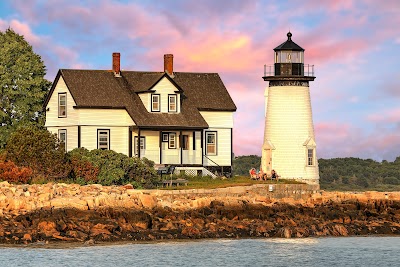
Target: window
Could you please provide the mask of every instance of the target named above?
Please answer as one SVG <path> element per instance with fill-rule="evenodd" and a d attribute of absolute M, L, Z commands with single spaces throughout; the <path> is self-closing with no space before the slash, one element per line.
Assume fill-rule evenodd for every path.
<path fill-rule="evenodd" d="M 177 96 L 175 95 L 168 95 L 168 107 L 169 107 L 168 111 L 171 112 L 176 112 L 177 110 Z"/>
<path fill-rule="evenodd" d="M 307 165 L 309 166 L 313 166 L 314 164 L 314 149 L 308 149 L 308 160 Z"/>
<path fill-rule="evenodd" d="M 160 95 L 158 94 L 152 94 L 152 102 L 151 111 L 160 111 Z"/>
<path fill-rule="evenodd" d="M 66 93 L 59 93 L 58 96 L 58 117 L 67 117 L 66 108 Z"/>
<path fill-rule="evenodd" d="M 98 130 L 98 149 L 105 150 L 109 150 L 110 148 L 110 130 Z"/>
<path fill-rule="evenodd" d="M 176 147 L 176 133 L 169 133 L 169 137 L 168 148 L 173 149 L 177 148 Z"/>
<path fill-rule="evenodd" d="M 61 129 L 59 130 L 58 131 L 58 137 L 61 142 L 61 146 L 63 146 L 65 151 L 66 151 L 67 147 L 67 130 L 65 129 Z"/>
<path fill-rule="evenodd" d="M 188 150 L 189 148 L 189 136 L 187 135 L 182 135 L 182 137 L 181 142 L 182 140 L 181 146 L 183 150 Z"/>
<path fill-rule="evenodd" d="M 217 154 L 216 145 L 216 132 L 206 132 L 206 154 L 209 155 L 215 155 Z"/>
<path fill-rule="evenodd" d="M 169 138 L 168 137 L 168 133 L 163 133 L 162 136 L 162 142 L 168 142 Z"/>
<path fill-rule="evenodd" d="M 136 135 L 134 138 L 134 151 L 135 155 L 138 155 L 138 138 Z M 145 137 L 140 137 L 140 145 L 139 143 L 140 149 L 141 151 L 145 149 Z"/>

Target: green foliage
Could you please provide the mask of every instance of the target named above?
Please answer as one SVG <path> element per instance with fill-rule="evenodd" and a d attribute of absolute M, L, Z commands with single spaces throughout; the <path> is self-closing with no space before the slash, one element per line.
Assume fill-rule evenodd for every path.
<path fill-rule="evenodd" d="M 362 159 L 350 157 L 351 158 L 318 159 L 319 167 L 321 189 L 328 190 L 377 190 L 381 191 L 396 190 L 400 190 L 400 157 L 397 157 L 394 162 L 389 162 L 385 160 L 381 163 L 370 159 Z M 259 156 L 252 155 L 250 156 L 240 156 L 233 160 L 234 174 L 238 175 L 248 176 L 249 169 L 253 167 L 257 169 L 260 165 L 261 159 Z"/>
<path fill-rule="evenodd" d="M 6 159 L 13 161 L 18 167 L 30 167 L 33 172 L 33 176 L 37 178 L 42 177 L 52 180 L 54 180 L 66 177 L 69 172 L 69 165 L 66 160 L 64 148 L 60 143 L 56 135 L 51 133 L 42 127 L 30 125 L 30 126 L 19 127 L 9 138 L 5 151 Z"/>
<path fill-rule="evenodd" d="M 259 169 L 261 164 L 261 157 L 260 157 L 256 155 L 250 155 L 248 156 L 242 156 L 236 157 L 233 161 L 233 174 L 236 175 L 248 176 L 249 174 L 249 169 L 254 168 Z"/>
<path fill-rule="evenodd" d="M 104 185 L 110 185 L 114 184 L 119 185 L 130 183 L 135 184 L 136 186 L 140 185 L 146 188 L 151 188 L 155 187 L 159 179 L 159 178 L 154 168 L 154 162 L 147 159 L 131 158 L 121 153 L 118 153 L 111 150 L 102 150 L 96 149 L 90 151 L 84 148 L 76 148 L 68 153 L 68 159 L 78 162 L 89 162 L 94 167 L 98 169 L 97 181 Z M 75 172 L 76 178 L 85 179 L 85 177 L 77 176 Z"/>
<path fill-rule="evenodd" d="M 16 33 L 12 29 L 8 29 L 4 32 L 0 32 L 0 127 L 0 147 L 4 147 L 9 137 L 18 125 L 24 125 L 38 122 L 43 123 L 42 107 L 45 96 L 51 84 L 50 82 L 44 79 L 46 73 L 46 69 L 40 56 L 34 53 L 31 45 L 25 41 L 24 37 Z"/>
<path fill-rule="evenodd" d="M 349 157 L 349 158 L 319 159 L 320 182 L 322 189 L 333 190 L 399 190 L 400 180 L 400 156 L 393 162 L 389 162 L 385 160 L 381 163 L 370 159 L 362 159 Z"/>

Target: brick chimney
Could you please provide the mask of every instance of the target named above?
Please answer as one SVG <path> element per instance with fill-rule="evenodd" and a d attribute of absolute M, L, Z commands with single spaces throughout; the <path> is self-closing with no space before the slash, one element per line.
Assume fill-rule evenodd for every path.
<path fill-rule="evenodd" d="M 171 76 L 173 76 L 173 54 L 165 54 L 164 57 L 164 71 Z"/>
<path fill-rule="evenodd" d="M 120 77 L 120 53 L 116 52 L 115 51 L 112 55 L 113 59 L 112 60 L 112 69 L 115 75 L 115 76 Z"/>

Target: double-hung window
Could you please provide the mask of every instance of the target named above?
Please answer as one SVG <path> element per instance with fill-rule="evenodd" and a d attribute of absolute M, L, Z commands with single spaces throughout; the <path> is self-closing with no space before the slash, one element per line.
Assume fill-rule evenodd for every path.
<path fill-rule="evenodd" d="M 171 112 L 177 112 L 177 95 L 175 94 L 171 95 L 168 95 L 168 111 Z"/>
<path fill-rule="evenodd" d="M 160 110 L 160 95 L 158 94 L 152 94 L 151 97 L 151 111 L 155 112 L 159 112 Z"/>
<path fill-rule="evenodd" d="M 176 133 L 169 133 L 169 137 L 168 146 L 169 149 L 175 149 L 176 147 Z"/>
<path fill-rule="evenodd" d="M 217 133 L 215 132 L 206 132 L 206 154 L 209 155 L 217 155 Z"/>
<path fill-rule="evenodd" d="M 110 148 L 110 130 L 108 129 L 99 129 L 97 133 L 98 135 L 98 149 L 105 150 L 109 150 Z"/>
<path fill-rule="evenodd" d="M 67 117 L 67 104 L 66 106 L 67 101 L 66 97 L 66 93 L 59 93 L 58 96 L 58 117 L 63 118 Z"/>
<path fill-rule="evenodd" d="M 63 147 L 66 152 L 67 146 L 67 130 L 65 129 L 59 129 L 58 132 L 58 137 L 61 143 L 61 147 L 62 145 Z"/>
<path fill-rule="evenodd" d="M 307 160 L 307 165 L 309 166 L 313 166 L 314 164 L 314 149 L 308 149 L 307 152 L 308 155 Z"/>

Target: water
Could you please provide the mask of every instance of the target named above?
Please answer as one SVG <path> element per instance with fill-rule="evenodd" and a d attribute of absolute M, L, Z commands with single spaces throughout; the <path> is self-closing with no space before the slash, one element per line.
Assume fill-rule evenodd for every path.
<path fill-rule="evenodd" d="M 381 267 L 388 266 L 399 266 L 400 254 L 400 237 L 342 237 L 338 238 L 276 239 L 251 239 L 187 241 L 115 245 L 65 248 L 54 249 L 31 247 L 0 247 L 0 266 L 8 267 L 15 266 L 94 266 L 98 267 L 103 266 L 211 266 L 305 266 L 377 266 Z"/>

